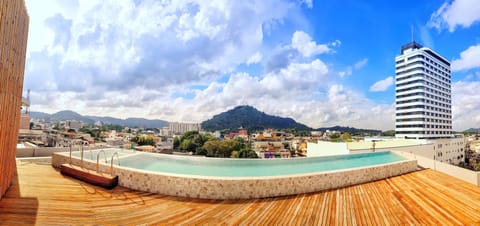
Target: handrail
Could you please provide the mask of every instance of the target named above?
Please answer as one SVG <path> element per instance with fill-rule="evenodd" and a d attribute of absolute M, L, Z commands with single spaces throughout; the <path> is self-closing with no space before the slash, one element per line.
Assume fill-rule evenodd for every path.
<path fill-rule="evenodd" d="M 83 163 L 84 149 L 83 145 L 82 143 L 80 149 L 81 147 L 81 162 L 80 167 L 84 168 L 83 167 Z"/>
<path fill-rule="evenodd" d="M 100 150 L 97 154 L 97 161 L 96 168 L 96 172 L 99 173 L 99 159 L 100 153 L 102 153 L 103 151 L 105 159 L 105 163 L 107 163 L 107 159 L 106 154 L 104 150 Z"/>
<path fill-rule="evenodd" d="M 94 154 L 90 146 L 88 146 L 88 149 L 90 153 L 90 159 L 93 160 Z"/>
<path fill-rule="evenodd" d="M 72 162 L 72 145 L 70 142 L 69 149 L 69 158 L 70 156 L 69 163 L 71 166 Z"/>
<path fill-rule="evenodd" d="M 116 152 L 114 153 L 113 154 L 111 158 L 111 162 L 110 173 L 112 177 L 113 175 L 113 163 L 114 157 L 116 154 L 117 158 L 117 162 L 119 166 L 120 164 L 118 152 Z"/>

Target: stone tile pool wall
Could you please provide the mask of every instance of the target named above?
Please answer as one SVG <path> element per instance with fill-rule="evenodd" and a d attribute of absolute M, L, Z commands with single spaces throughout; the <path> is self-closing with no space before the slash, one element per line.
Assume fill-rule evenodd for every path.
<path fill-rule="evenodd" d="M 259 177 L 216 177 L 200 176 L 180 175 L 164 173 L 159 173 L 135 169 L 114 165 L 113 173 L 119 176 L 119 185 L 136 190 L 175 196 L 210 199 L 246 199 L 272 197 L 290 195 L 314 192 L 343 187 L 378 180 L 411 172 L 416 170 L 417 166 L 417 160 L 405 160 L 402 161 L 368 167 L 294 175 Z M 69 163 L 69 153 L 55 153 L 52 157 L 52 166 L 57 167 L 64 163 Z M 84 160 L 84 167 L 91 169 L 95 169 L 96 165 L 95 161 Z M 109 172 L 111 165 L 100 164 L 100 171 L 105 172 Z M 72 158 L 72 164 L 79 165 L 80 159 Z"/>

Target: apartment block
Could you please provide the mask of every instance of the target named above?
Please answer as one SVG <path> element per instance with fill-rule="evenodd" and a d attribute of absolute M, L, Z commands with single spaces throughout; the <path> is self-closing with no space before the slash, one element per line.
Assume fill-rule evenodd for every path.
<path fill-rule="evenodd" d="M 401 47 L 401 54 L 395 58 L 396 64 L 396 128 L 395 130 L 397 138 L 431 139 L 446 138 L 453 137 L 452 128 L 451 81 L 450 62 L 430 48 L 424 47 L 414 41 Z"/>

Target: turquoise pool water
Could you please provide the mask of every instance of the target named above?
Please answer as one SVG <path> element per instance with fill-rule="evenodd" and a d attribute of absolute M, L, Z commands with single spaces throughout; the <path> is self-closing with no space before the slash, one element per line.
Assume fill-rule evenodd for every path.
<path fill-rule="evenodd" d="M 139 152 L 132 155 L 125 155 L 119 159 L 121 166 L 157 172 L 191 175 L 227 177 L 244 177 L 267 176 L 292 175 L 344 169 L 377 165 L 384 164 L 406 160 L 405 158 L 390 152 L 382 152 L 326 157 L 300 158 L 284 159 L 252 159 L 248 160 L 240 159 L 227 159 L 181 156 L 168 155 Z"/>

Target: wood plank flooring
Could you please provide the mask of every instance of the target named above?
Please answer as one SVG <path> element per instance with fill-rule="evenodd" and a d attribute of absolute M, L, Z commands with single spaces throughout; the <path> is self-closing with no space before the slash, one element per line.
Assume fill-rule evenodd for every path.
<path fill-rule="evenodd" d="M 120 186 L 110 191 L 62 175 L 47 163 L 37 163 L 17 161 L 17 173 L 12 186 L 0 202 L 0 225 L 12 225 L 19 224 L 34 225 L 110 224 L 119 225 L 157 224 L 178 225 L 184 224 L 193 225 L 207 224 L 212 225 L 350 225 L 480 225 L 480 188 L 444 174 L 428 169 L 378 181 L 322 192 L 283 197 L 247 200 L 209 200 L 174 197 L 130 190 Z"/>

